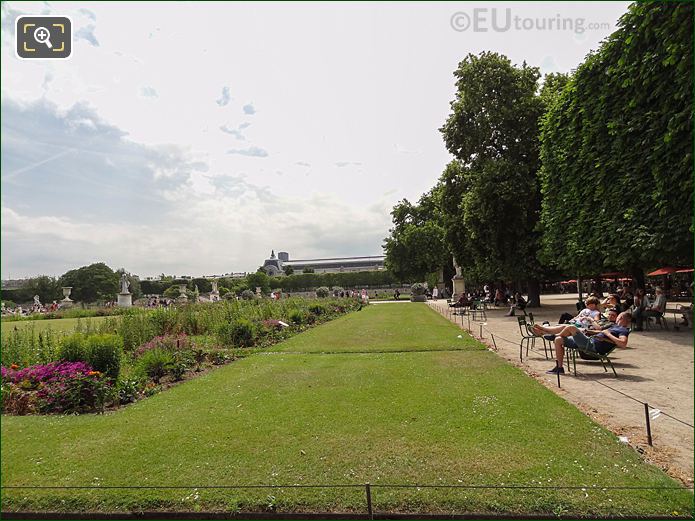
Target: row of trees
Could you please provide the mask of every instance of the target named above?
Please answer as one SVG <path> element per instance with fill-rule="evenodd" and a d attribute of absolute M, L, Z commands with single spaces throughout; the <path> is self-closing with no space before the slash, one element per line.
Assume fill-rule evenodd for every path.
<path fill-rule="evenodd" d="M 692 4 L 648 3 L 632 5 L 619 22 L 619 29 L 571 75 L 548 74 L 539 88 L 539 68 L 513 65 L 507 57 L 492 52 L 466 56 L 455 72 L 457 92 L 441 134 L 453 158 L 435 186 L 414 205 L 402 200 L 392 211 L 394 226 L 384 244 L 387 266 L 400 278 L 425 276 L 455 259 L 469 281 L 522 281 L 529 290 L 530 305 L 539 305 L 539 281 L 556 279 L 562 275 L 592 275 L 607 271 L 631 271 L 639 278 L 643 269 L 662 264 L 691 264 L 692 247 Z"/>
<path fill-rule="evenodd" d="M 30 302 L 34 295 L 39 295 L 43 304 L 62 299 L 62 286 L 72 286 L 71 299 L 80 302 L 99 302 L 112 301 L 120 289 L 119 284 L 123 269 L 114 271 L 104 263 L 97 263 L 69 271 L 58 278 L 43 276 L 28 279 L 20 289 L 2 290 L 2 298 L 16 303 Z M 385 271 L 317 274 L 311 273 L 294 275 L 283 277 L 269 277 L 264 271 L 260 270 L 243 278 L 218 278 L 218 286 L 221 296 L 231 292 L 238 296 L 245 290 L 255 291 L 258 286 L 264 294 L 269 294 L 271 290 L 280 289 L 286 292 L 307 291 L 323 286 L 330 287 L 340 286 L 345 288 L 364 287 L 382 287 L 397 283 L 396 277 Z M 180 285 L 185 284 L 187 291 L 191 294 L 197 289 L 200 294 L 212 291 L 212 282 L 206 278 L 179 279 L 172 276 L 162 275 L 159 280 L 140 280 L 137 276 L 126 273 L 130 284 L 129 289 L 135 299 L 151 294 L 163 295 L 167 297 L 176 298 L 180 293 Z"/>
<path fill-rule="evenodd" d="M 2 299 L 19 303 L 30 302 L 36 294 L 44 304 L 63 299 L 62 287 L 72 287 L 70 298 L 76 301 L 85 302 L 108 301 L 114 300 L 116 294 L 119 290 L 119 282 L 124 269 L 114 271 L 104 263 L 96 263 L 68 271 L 60 277 L 40 276 L 28 279 L 20 288 L 8 290 L 2 289 Z M 136 299 L 142 295 L 139 279 L 135 276 L 128 274 L 131 292 Z"/>

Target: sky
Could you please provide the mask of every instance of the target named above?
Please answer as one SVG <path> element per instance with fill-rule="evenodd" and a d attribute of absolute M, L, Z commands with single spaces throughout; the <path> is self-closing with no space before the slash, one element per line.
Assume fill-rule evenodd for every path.
<path fill-rule="evenodd" d="M 447 117 L 454 94 L 453 72 L 465 55 L 490 50 L 507 55 L 513 63 L 539 66 L 542 74 L 571 71 L 613 31 L 628 2 L 541 2 L 229 3 L 3 2 L 1 43 L 1 275 L 4 280 L 43 274 L 56 276 L 77 267 L 100 261 L 144 277 L 165 274 L 198 276 L 255 270 L 273 250 L 290 252 L 290 259 L 379 255 L 391 224 L 390 209 L 403 197 L 413 201 L 434 185 L 450 158 L 438 130 Z M 73 55 L 67 60 L 20 60 L 14 55 L 15 21 L 20 14 L 66 15 L 73 19 Z"/>

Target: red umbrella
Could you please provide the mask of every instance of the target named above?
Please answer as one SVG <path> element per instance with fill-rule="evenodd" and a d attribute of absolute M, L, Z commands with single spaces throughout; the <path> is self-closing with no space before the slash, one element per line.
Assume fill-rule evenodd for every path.
<path fill-rule="evenodd" d="M 647 274 L 648 277 L 656 276 L 660 276 L 667 275 L 671 273 L 677 272 L 678 270 L 677 268 L 669 267 L 664 267 Z"/>

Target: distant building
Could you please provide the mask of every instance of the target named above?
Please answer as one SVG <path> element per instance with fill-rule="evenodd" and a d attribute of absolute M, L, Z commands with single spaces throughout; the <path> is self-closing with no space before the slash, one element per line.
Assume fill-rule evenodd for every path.
<path fill-rule="evenodd" d="M 270 257 L 264 261 L 263 270 L 270 276 L 284 275 L 284 269 L 287 267 L 292 267 L 296 275 L 310 268 L 315 273 L 337 273 L 348 272 L 379 271 L 384 269 L 384 262 L 385 256 L 371 256 L 312 259 L 290 260 L 288 252 L 278 252 L 277 257 L 273 250 Z"/>
<path fill-rule="evenodd" d="M 9 279 L 1 281 L 1 288 L 7 290 L 17 289 L 22 288 L 29 279 Z"/>

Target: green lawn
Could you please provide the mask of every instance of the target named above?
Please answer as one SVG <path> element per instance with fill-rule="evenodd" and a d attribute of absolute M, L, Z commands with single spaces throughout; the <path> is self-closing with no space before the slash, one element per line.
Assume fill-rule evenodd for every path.
<path fill-rule="evenodd" d="M 473 341 L 457 339 L 460 330 L 421 304 L 372 306 L 299 335 L 279 347 L 284 350 L 254 355 L 111 414 L 73 417 L 2 417 L 2 485 L 183 486 L 187 489 L 58 491 L 4 490 L 3 510 L 197 510 L 365 511 L 364 491 L 360 489 L 277 489 L 195 490 L 199 486 L 255 484 L 436 484 L 577 485 L 587 490 L 482 490 L 374 488 L 373 499 L 377 511 L 538 513 L 547 515 L 594 514 L 690 515 L 693 495 L 688 491 L 602 490 L 606 486 L 677 486 L 657 468 L 644 464 L 636 453 L 566 402 Z M 357 353 L 317 354 L 328 347 Z M 399 346 L 416 352 L 393 352 Z"/>
<path fill-rule="evenodd" d="M 437 313 L 429 312 L 426 303 L 403 303 L 401 304 L 380 304 L 368 306 L 357 313 L 347 315 L 333 321 L 329 327 L 320 327 L 296 336 L 277 346 L 275 350 L 320 353 L 357 353 L 361 352 L 449 350 L 470 348 L 483 349 L 481 345 Z"/>
<path fill-rule="evenodd" d="M 70 318 L 56 319 L 34 320 L 25 320 L 2 322 L 0 326 L 3 335 L 8 334 L 16 328 L 20 330 L 33 327 L 36 333 L 50 329 L 55 332 L 62 332 L 69 333 L 73 332 L 79 323 L 86 327 L 91 323 L 93 327 L 97 327 L 99 323 L 108 318 L 114 317 L 88 317 L 86 318 Z"/>

